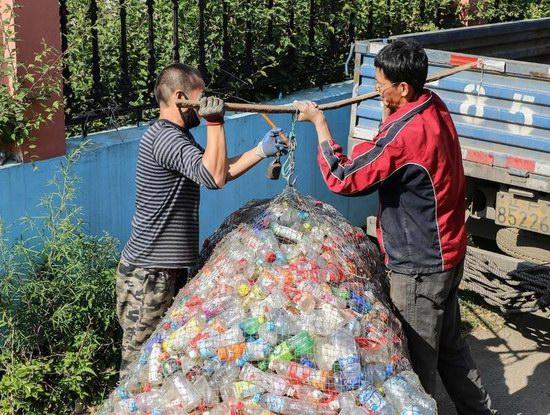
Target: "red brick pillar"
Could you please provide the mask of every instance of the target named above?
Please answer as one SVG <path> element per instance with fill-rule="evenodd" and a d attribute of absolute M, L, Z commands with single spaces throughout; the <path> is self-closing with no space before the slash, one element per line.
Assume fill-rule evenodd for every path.
<path fill-rule="evenodd" d="M 44 43 L 55 51 L 51 59 L 60 61 L 61 43 L 59 4 L 58 0 L 0 0 L 0 11 L 4 11 L 7 6 L 13 8 L 14 12 L 15 36 L 17 40 L 10 45 L 15 52 L 15 58 L 18 63 L 29 63 L 33 62 L 35 55 L 43 50 Z M 24 157 L 25 161 L 46 159 L 65 154 L 65 123 L 63 105 L 61 105 L 51 121 L 42 125 L 33 135 L 37 140 L 33 143 L 36 148 L 29 148 L 28 144 L 23 146 L 22 151 L 27 153 Z M 55 79 L 56 82 L 62 83 L 61 71 Z M 4 84 L 10 84 L 10 80 L 0 80 Z M 5 39 L 0 39 L 1 44 L 5 43 Z"/>

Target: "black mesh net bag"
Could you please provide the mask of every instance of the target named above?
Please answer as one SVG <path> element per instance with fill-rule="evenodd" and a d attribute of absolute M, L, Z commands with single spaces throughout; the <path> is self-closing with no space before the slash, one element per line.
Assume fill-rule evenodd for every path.
<path fill-rule="evenodd" d="M 181 290 L 156 330 L 141 350 L 141 355 L 100 410 L 101 414 L 143 414 L 158 415 L 187 414 L 312 414 L 385 414 L 420 415 L 437 413 L 435 402 L 423 390 L 407 359 L 405 342 L 401 327 L 385 296 L 383 270 L 376 248 L 359 228 L 355 228 L 332 206 L 302 195 L 292 187 L 270 200 L 253 201 L 228 217 L 215 234 L 206 241 L 201 257 L 201 266 L 195 277 Z"/>

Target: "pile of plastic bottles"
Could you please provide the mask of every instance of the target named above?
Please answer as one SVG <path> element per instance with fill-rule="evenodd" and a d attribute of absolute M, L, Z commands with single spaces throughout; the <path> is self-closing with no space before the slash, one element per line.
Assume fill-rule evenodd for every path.
<path fill-rule="evenodd" d="M 374 246 L 360 229 L 353 227 L 331 206 L 300 195 L 294 189 L 289 189 L 273 200 L 252 203 L 230 216 L 205 245 L 201 270 L 181 291 L 130 371 L 100 410 L 101 414 L 140 414 L 163 415 L 191 413 L 217 415 L 225 414 L 344 415 L 378 414 L 422 415 L 437 413 L 435 402 L 423 390 L 407 359 L 400 323 L 387 305 L 381 284 L 380 267 Z"/>

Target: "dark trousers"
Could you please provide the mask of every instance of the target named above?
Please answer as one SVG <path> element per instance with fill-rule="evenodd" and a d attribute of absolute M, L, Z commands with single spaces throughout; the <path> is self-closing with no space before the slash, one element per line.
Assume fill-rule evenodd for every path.
<path fill-rule="evenodd" d="M 458 287 L 463 275 L 463 264 L 449 271 L 430 274 L 401 274 L 390 270 L 390 296 L 400 316 L 408 342 L 412 365 L 427 392 L 434 395 L 438 371 L 444 384 L 460 415 L 493 414 L 490 398 L 481 383 L 479 373 L 471 356 L 469 347 L 461 336 L 460 327 L 461 318 L 457 295 Z"/>

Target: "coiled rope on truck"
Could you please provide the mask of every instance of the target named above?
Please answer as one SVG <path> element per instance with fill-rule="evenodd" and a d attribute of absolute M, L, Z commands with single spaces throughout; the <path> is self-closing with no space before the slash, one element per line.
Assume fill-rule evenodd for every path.
<path fill-rule="evenodd" d="M 506 270 L 501 267 L 493 260 L 468 248 L 468 253 L 465 260 L 464 285 L 482 295 L 488 303 L 499 308 L 504 313 L 532 312 L 547 306 L 550 298 L 550 278 L 549 267 L 544 265 L 536 265 L 514 270 Z"/>

